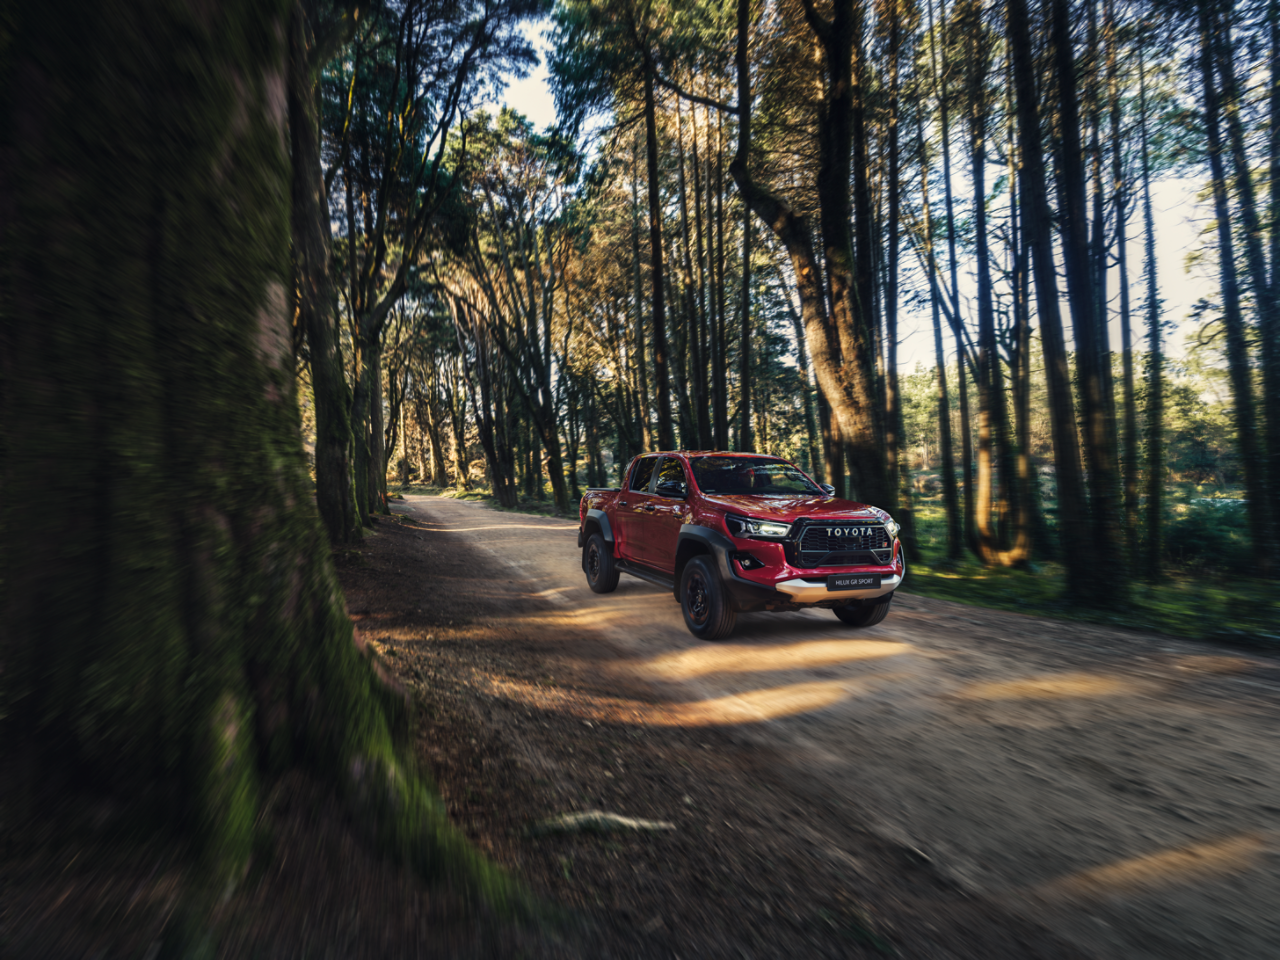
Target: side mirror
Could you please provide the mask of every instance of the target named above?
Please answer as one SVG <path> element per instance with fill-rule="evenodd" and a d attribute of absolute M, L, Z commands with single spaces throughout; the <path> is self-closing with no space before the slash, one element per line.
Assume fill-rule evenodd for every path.
<path fill-rule="evenodd" d="M 679 499 L 685 499 L 687 495 L 686 485 L 683 481 L 669 480 L 660 482 L 656 486 L 655 493 L 660 496 Z"/>
<path fill-rule="evenodd" d="M 823 491 L 829 496 L 834 496 L 835 492 L 834 486 L 827 484 L 820 484 Z"/>

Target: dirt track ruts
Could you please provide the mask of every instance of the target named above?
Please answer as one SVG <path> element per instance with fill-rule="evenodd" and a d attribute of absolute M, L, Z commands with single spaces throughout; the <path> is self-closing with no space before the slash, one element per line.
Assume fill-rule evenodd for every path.
<path fill-rule="evenodd" d="M 568 638 L 556 655 L 573 657 L 573 643 L 598 644 L 581 651 L 598 681 L 592 696 L 572 695 L 496 673 L 484 681 L 489 695 L 510 705 L 567 710 L 580 719 L 647 728 L 714 729 L 770 765 L 771 781 L 787 785 L 815 842 L 841 849 L 840 829 L 866 829 L 920 856 L 960 889 L 1043 925 L 1092 955 L 1121 958 L 1280 957 L 1280 747 L 1280 672 L 1275 661 L 1170 638 L 1047 620 L 899 594 L 890 617 L 878 627 L 852 632 L 827 612 L 743 615 L 731 641 L 710 645 L 689 636 L 669 592 L 624 576 L 616 593 L 597 597 L 585 586 L 572 521 L 500 513 L 471 503 L 418 496 L 406 507 L 437 542 L 457 544 L 460 563 L 473 551 L 507 575 L 505 584 L 460 575 L 450 589 L 471 589 L 481 617 L 486 596 L 505 598 L 504 617 Z"/>

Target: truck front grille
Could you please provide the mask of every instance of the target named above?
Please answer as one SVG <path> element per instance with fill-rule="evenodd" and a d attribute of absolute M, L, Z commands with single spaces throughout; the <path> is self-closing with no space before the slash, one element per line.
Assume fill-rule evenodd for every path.
<path fill-rule="evenodd" d="M 870 528 L 869 535 L 852 537 L 827 535 L 827 529 L 833 527 L 856 526 L 848 521 L 819 521 L 808 521 L 797 533 L 797 565 L 804 568 L 834 566 L 865 565 L 880 565 L 888 563 L 892 556 L 892 541 L 882 524 L 856 524 L 857 527 Z"/>

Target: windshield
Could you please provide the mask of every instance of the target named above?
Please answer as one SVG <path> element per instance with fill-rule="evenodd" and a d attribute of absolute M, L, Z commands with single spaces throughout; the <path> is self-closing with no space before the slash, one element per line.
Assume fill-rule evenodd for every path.
<path fill-rule="evenodd" d="M 705 494 L 758 495 L 823 495 L 823 491 L 792 464 L 771 458 L 704 456 L 691 459 L 691 466 L 698 486 Z"/>

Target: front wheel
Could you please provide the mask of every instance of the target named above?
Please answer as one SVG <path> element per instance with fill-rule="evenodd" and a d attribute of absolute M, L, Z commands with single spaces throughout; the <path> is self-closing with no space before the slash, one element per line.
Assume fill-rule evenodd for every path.
<path fill-rule="evenodd" d="M 885 596 L 861 603 L 855 603 L 835 607 L 834 612 L 837 617 L 846 624 L 853 627 L 868 627 L 882 622 L 888 614 L 893 594 L 889 593 Z"/>
<path fill-rule="evenodd" d="M 728 636 L 735 627 L 736 613 L 731 600 L 710 558 L 702 555 L 689 560 L 682 573 L 680 594 L 682 610 L 687 627 L 693 635 L 705 640 L 717 640 Z"/>
<path fill-rule="evenodd" d="M 620 575 L 608 546 L 599 533 L 593 533 L 588 541 L 583 553 L 583 568 L 589 585 L 592 591 L 598 593 L 608 593 L 614 591 L 618 584 Z"/>

